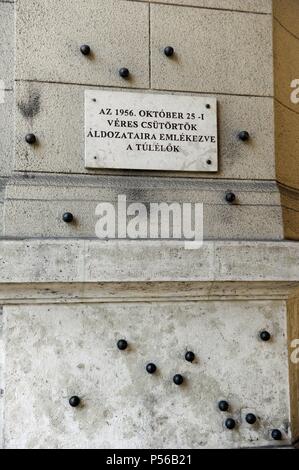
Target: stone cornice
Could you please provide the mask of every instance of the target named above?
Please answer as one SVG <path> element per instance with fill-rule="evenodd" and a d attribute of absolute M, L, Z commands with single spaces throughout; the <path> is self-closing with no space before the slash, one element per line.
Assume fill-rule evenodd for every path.
<path fill-rule="evenodd" d="M 114 241 L 58 239 L 29 239 L 25 240 L 1 240 L 0 245 L 0 301 L 12 303 L 28 300 L 35 302 L 45 302 L 122 301 L 187 300 L 210 299 L 286 299 L 299 288 L 299 244 L 295 242 L 205 242 L 202 248 L 195 250 L 185 250 L 183 243 L 164 241 Z"/>

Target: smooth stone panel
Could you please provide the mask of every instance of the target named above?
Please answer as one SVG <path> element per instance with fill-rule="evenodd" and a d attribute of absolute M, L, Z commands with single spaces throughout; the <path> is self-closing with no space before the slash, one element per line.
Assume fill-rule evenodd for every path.
<path fill-rule="evenodd" d="M 20 0 L 17 4 L 17 20 L 16 27 L 17 43 L 16 66 L 16 78 L 26 80 L 36 80 L 127 87 L 148 87 L 149 83 L 148 58 L 149 42 L 149 31 L 148 8 L 146 4 L 116 0 L 77 0 L 70 4 L 69 0 Z M 130 80 L 125 80 L 119 76 L 118 71 L 121 67 L 127 67 L 131 72 Z M 79 51 L 82 44 L 90 45 L 92 52 L 90 56 L 85 56 Z"/>
<path fill-rule="evenodd" d="M 78 173 L 109 173 L 109 170 L 87 170 L 84 166 L 84 89 L 94 89 L 90 87 L 31 83 L 17 83 L 16 94 L 16 149 L 15 170 L 24 171 Z M 261 98 L 217 95 L 218 107 L 219 153 L 219 171 L 213 174 L 212 178 L 247 179 L 275 179 L 275 175 L 273 102 L 271 98 Z M 38 145 L 30 146 L 25 142 L 24 137 L 29 132 L 34 132 L 38 139 Z M 236 137 L 241 130 L 247 130 L 251 137 L 249 142 L 242 142 Z M 109 174 L 131 174 L 139 175 L 143 173 L 130 170 L 112 170 Z M 189 176 L 208 178 L 212 176 L 207 173 L 188 173 Z M 175 172 L 169 174 L 175 176 L 181 176 L 182 174 Z M 155 172 L 154 174 L 166 175 L 166 173 Z"/>
<path fill-rule="evenodd" d="M 14 5 L 11 3 L 4 3 L 0 2 L 0 55 L 1 59 L 0 68 L 0 81 L 4 81 L 4 89 L 11 89 L 13 85 L 14 73 Z M 0 91 L 2 87 L 0 82 Z"/>
<path fill-rule="evenodd" d="M 216 98 L 185 95 L 174 95 L 158 93 L 141 93 L 89 90 L 85 92 L 85 167 L 95 169 L 99 168 L 196 172 L 216 172 L 218 168 L 218 145 L 217 102 Z"/>
<path fill-rule="evenodd" d="M 271 13 L 272 9 L 272 0 L 147 0 L 153 3 L 159 3 L 174 4 L 190 6 L 199 7 L 234 10 L 249 12 L 267 13 Z"/>
<path fill-rule="evenodd" d="M 299 15 L 299 4 L 298 0 L 273 0 L 273 14 L 276 19 L 288 30 L 295 35 L 299 40 L 299 25 L 298 21 Z"/>
<path fill-rule="evenodd" d="M 274 32 L 275 54 L 275 98 L 283 104 L 295 112 L 299 114 L 299 37 L 296 38 L 282 27 L 275 19 L 274 22 Z M 293 80 L 297 80 L 295 84 L 291 87 Z M 295 97 L 291 97 L 293 93 Z"/>
<path fill-rule="evenodd" d="M 284 234 L 286 239 L 295 240 L 299 240 L 299 190 L 289 188 L 285 186 L 280 186 L 281 197 L 281 201 L 283 213 L 284 230 Z"/>
<path fill-rule="evenodd" d="M 272 17 L 268 15 L 254 15 L 232 12 L 179 7 L 175 8 L 165 5 L 151 5 L 151 43 L 152 87 L 156 89 L 194 91 L 210 93 L 223 93 L 247 95 L 273 96 L 272 22 Z M 168 44 L 175 48 L 175 55 L 171 58 L 165 57 L 163 50 Z"/>
<path fill-rule="evenodd" d="M 6 358 L 5 389 L 6 402 L 4 438 L 5 448 L 176 448 L 180 449 L 256 447 L 274 445 L 269 432 L 274 428 L 282 429 L 283 439 L 278 445 L 287 445 L 290 441 L 289 424 L 290 404 L 289 399 L 286 326 L 286 309 L 284 301 L 260 301 L 247 302 L 142 302 L 71 305 L 34 305 L 10 306 L 4 308 Z M 244 421 L 245 410 L 255 413 L 258 418 L 258 426 L 250 427 Z M 269 329 L 273 335 L 272 343 L 263 343 L 257 338 L 262 329 Z M 227 399 L 231 406 L 229 415 L 216 409 L 219 399 Z M 238 421 L 235 431 L 225 430 L 224 421 L 230 415 Z M 82 398 L 82 405 L 76 409 L 69 407 L 68 400 L 73 394 Z M 123 337 L 129 341 L 129 349 L 122 352 L 117 349 L 116 342 Z M 195 350 L 196 360 L 192 365 L 183 359 L 187 349 Z M 181 387 L 174 386 L 172 378 L 175 373 L 181 373 L 186 379 Z M 151 376 L 145 372 L 145 365 L 150 361 L 157 364 L 157 373 Z"/>
<path fill-rule="evenodd" d="M 275 115 L 276 131 L 276 147 L 277 159 L 276 163 L 277 167 L 277 177 L 279 182 L 293 188 L 299 188 L 299 174 L 298 170 L 299 160 L 299 113 L 297 113 L 276 102 L 275 107 L 276 111 Z"/>
<path fill-rule="evenodd" d="M 132 203 L 143 203 L 148 213 L 148 225 L 150 220 L 148 207 L 150 203 L 170 203 L 174 202 L 198 204 L 203 204 L 204 216 L 203 222 L 204 239 L 258 239 L 262 240 L 283 238 L 282 218 L 279 191 L 274 183 L 226 181 L 224 182 L 200 181 L 184 179 L 179 180 L 154 178 L 106 177 L 57 178 L 49 176 L 37 178 L 32 174 L 30 178 L 12 180 L 8 186 L 5 204 L 5 235 L 17 237 L 35 236 L 86 237 L 96 237 L 96 224 L 100 217 L 96 215 L 96 208 L 99 203 L 111 203 L 117 213 L 118 197 L 124 195 L 128 205 Z M 225 194 L 232 190 L 236 196 L 236 203 L 232 206 L 225 201 Z M 62 221 L 62 217 L 65 212 L 71 212 L 75 219 L 70 225 Z M 179 209 L 182 216 L 182 205 Z M 179 224 L 177 219 L 174 226 Z M 23 214 L 21 219 L 18 214 Z"/>
<path fill-rule="evenodd" d="M 13 170 L 14 160 L 14 97 L 12 91 L 4 91 L 3 98 L 4 102 L 0 103 L 0 176 L 9 176 Z"/>

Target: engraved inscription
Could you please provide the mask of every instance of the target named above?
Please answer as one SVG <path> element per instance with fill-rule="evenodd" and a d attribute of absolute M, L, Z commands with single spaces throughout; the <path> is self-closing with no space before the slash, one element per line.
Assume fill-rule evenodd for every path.
<path fill-rule="evenodd" d="M 206 98 L 194 96 L 163 94 L 86 90 L 85 95 L 85 163 L 87 168 L 104 168 L 176 171 L 199 171 L 203 172 L 214 171 L 218 170 L 217 141 L 217 103 L 215 98 Z"/>

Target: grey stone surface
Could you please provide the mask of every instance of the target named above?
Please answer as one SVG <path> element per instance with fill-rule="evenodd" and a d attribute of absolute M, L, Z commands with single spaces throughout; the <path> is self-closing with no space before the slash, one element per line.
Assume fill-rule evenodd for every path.
<path fill-rule="evenodd" d="M 11 3 L 6 3 L 0 2 L 0 55 L 1 59 L 0 66 L 0 81 L 4 81 L 4 89 L 11 89 L 13 85 L 14 71 L 14 5 Z M 1 82 L 0 84 L 0 90 L 1 88 Z"/>
<path fill-rule="evenodd" d="M 89 171 L 84 168 L 84 93 L 85 87 L 50 84 L 24 83 L 18 83 L 16 90 L 16 152 L 15 169 L 19 171 L 33 171 L 75 173 L 109 173 L 108 170 Z M 274 118 L 273 103 L 271 98 L 260 98 L 218 95 L 219 169 L 218 173 L 213 174 L 213 178 L 246 179 L 275 179 L 274 138 Z M 37 135 L 38 145 L 30 147 L 24 140 L 24 136 L 29 132 L 33 132 Z M 238 140 L 237 136 L 240 130 L 248 130 L 251 136 L 250 141 L 245 143 Z M 110 174 L 131 174 L 140 175 L 143 173 L 130 170 L 123 172 L 115 170 Z M 212 177 L 207 173 L 197 173 L 197 177 Z"/>
<path fill-rule="evenodd" d="M 4 216 L 3 209 L 3 203 L 4 202 L 0 201 L 0 237 L 2 236 L 3 232 L 3 220 Z"/>
<path fill-rule="evenodd" d="M 157 241 L 135 241 L 129 240 L 113 241 L 58 239 L 26 239 L 24 240 L 3 240 L 0 245 L 1 284 L 25 283 L 62 283 L 115 282 L 119 283 L 130 282 L 132 286 L 142 282 L 189 282 L 222 281 L 254 283 L 285 282 L 299 282 L 299 257 L 298 242 L 262 242 L 258 241 L 240 242 L 223 241 L 205 242 L 202 248 L 197 250 L 186 250 L 181 242 Z"/>
<path fill-rule="evenodd" d="M 16 26 L 17 42 L 16 65 L 16 78 L 25 79 L 126 87 L 147 87 L 149 83 L 148 60 L 149 29 L 148 10 L 148 5 L 118 0 L 78 0 L 70 4 L 69 0 L 20 0 L 17 4 L 17 21 Z M 118 75 L 118 70 L 122 67 L 127 67 L 131 72 L 131 80 L 125 80 Z M 88 44 L 93 52 L 90 56 L 81 55 L 80 48 L 81 44 Z"/>
<path fill-rule="evenodd" d="M 48 176 L 47 180 L 32 175 L 32 178 L 15 179 L 10 182 L 7 188 L 5 204 L 5 217 L 4 230 L 5 236 L 14 237 L 96 237 L 95 232 L 96 223 L 99 218 L 95 213 L 98 203 L 110 202 L 117 206 L 118 196 L 126 195 L 128 205 L 133 202 L 142 203 L 148 208 L 150 203 L 164 203 L 179 202 L 202 203 L 204 207 L 204 218 L 203 223 L 204 239 L 251 239 L 270 240 L 283 238 L 282 218 L 279 192 L 275 184 L 262 182 L 242 182 L 232 181 L 218 182 L 181 179 L 172 184 L 172 179 L 147 178 L 103 177 L 88 177 L 58 178 Z M 235 206 L 228 204 L 225 199 L 225 194 L 229 191 L 233 191 L 237 197 Z M 67 224 L 62 221 L 62 215 L 66 212 L 72 212 L 76 221 L 72 224 Z"/>
<path fill-rule="evenodd" d="M 266 96 L 273 95 L 272 25 L 272 19 L 270 15 L 252 15 L 235 12 L 231 12 L 178 7 L 174 8 L 164 5 L 156 5 L 151 6 L 151 60 L 152 68 L 151 79 L 152 87 L 156 89 L 196 91 L 210 93 L 223 93 L 247 95 L 259 95 Z M 170 59 L 163 54 L 163 48 L 168 45 L 172 45 L 177 53 Z"/>
<path fill-rule="evenodd" d="M 289 402 L 285 302 L 227 302 L 223 309 L 223 302 L 182 302 L 76 305 L 70 306 L 30 305 L 6 307 L 4 312 L 6 349 L 6 417 L 4 435 L 5 448 L 167 448 L 253 447 L 273 444 L 269 433 L 273 427 L 282 429 L 284 439 L 281 444 L 289 444 Z M 265 327 L 273 333 L 272 344 L 259 341 L 258 334 Z M 228 399 L 231 405 L 230 413 L 220 413 L 217 409 L 218 399 Z M 82 398 L 82 407 L 75 409 L 69 407 L 68 398 L 75 394 Z M 248 411 L 256 413 L 258 420 L 257 426 L 246 425 L 244 417 Z M 123 336 L 130 344 L 128 351 L 120 352 L 116 347 L 116 341 Z M 234 431 L 225 430 L 224 420 L 232 415 L 238 423 Z M 151 377 L 145 371 L 145 365 L 150 361 L 157 363 L 158 373 Z M 175 373 L 182 373 L 186 383 L 178 388 L 171 380 Z M 192 365 L 183 359 L 187 349 L 195 350 L 196 360 Z"/>
<path fill-rule="evenodd" d="M 7 176 L 11 174 L 13 167 L 14 163 L 14 99 L 12 91 L 5 91 L 3 95 L 4 102 L 0 103 L 0 177 Z"/>
<path fill-rule="evenodd" d="M 1 178 L 0 176 L 0 238 L 3 234 L 3 230 L 4 214 L 4 206 L 5 190 L 7 182 L 7 178 Z"/>
<path fill-rule="evenodd" d="M 4 339 L 1 335 L 2 316 L 0 307 L 0 443 L 2 434 L 3 396 L 5 400 L 4 448 L 144 447 L 161 448 L 257 447 L 277 444 L 269 436 L 273 427 L 283 430 L 282 446 L 290 443 L 289 421 L 290 415 L 287 340 L 286 299 L 299 284 L 299 244 L 282 242 L 283 228 L 280 197 L 275 181 L 271 0 L 162 0 L 142 1 L 120 0 L 18 0 L 17 5 L 16 145 L 15 176 L 8 184 L 12 161 L 12 91 L 0 109 L 0 233 L 5 190 L 5 232 L 0 244 L 0 304 L 4 303 Z M 205 173 L 190 175 L 130 171 L 89 171 L 84 168 L 84 90 L 105 88 L 134 89 L 215 96 L 219 102 L 219 139 L 220 171 L 211 178 Z M 115 240 L 101 241 L 95 238 L 95 206 L 102 201 L 116 201 L 118 194 L 126 194 L 129 202 L 203 202 L 205 206 L 205 237 L 226 239 L 207 242 L 198 251 L 186 250 L 183 242 Z M 12 80 L 11 50 L 13 15 L 3 15 L 5 26 L 3 71 Z M 217 400 L 227 398 L 231 404 L 230 415 L 237 419 L 237 428 L 231 432 L 224 429 L 225 416 L 217 411 Z M 123 354 L 114 347 L 118 337 L 127 337 L 131 347 Z M 143 370 L 148 360 L 158 363 L 158 375 L 151 377 Z M 82 396 L 83 407 L 71 409 L 67 398 L 74 394 Z M 196 350 L 197 362 L 189 365 L 183 358 L 186 348 Z M 187 380 L 182 389 L 171 382 L 174 373 L 183 373 Z M 258 333 L 267 328 L 274 335 L 270 343 L 259 342 Z M 259 422 L 252 428 L 245 423 L 245 412 L 255 412 Z M 76 223 L 68 225 L 60 220 L 64 211 L 73 211 Z M 133 73 L 127 82 L 118 77 L 118 69 L 125 65 Z M 223 200 L 227 190 L 235 192 L 238 201 L 232 207 Z M 23 141 L 27 132 L 35 132 L 38 142 L 33 148 Z M 89 43 L 94 54 L 89 58 L 80 54 L 80 44 Z M 252 138 L 246 144 L 237 140 L 237 132 L 247 130 Z M 294 20 L 280 10 L 280 21 L 293 29 Z M 175 46 L 175 56 L 170 60 L 163 55 L 165 45 Z M 296 121 L 287 114 L 283 120 L 283 133 Z M 0 0 L 0 12 L 13 10 L 13 5 Z M 283 147 L 285 153 L 298 148 L 294 145 Z"/>
<path fill-rule="evenodd" d="M 272 9 L 272 0 L 144 0 L 153 3 L 161 3 L 183 5 L 197 7 L 201 7 L 221 9 L 236 10 L 240 11 L 264 13 L 271 13 Z M 280 0 L 283 2 L 284 0 Z"/>

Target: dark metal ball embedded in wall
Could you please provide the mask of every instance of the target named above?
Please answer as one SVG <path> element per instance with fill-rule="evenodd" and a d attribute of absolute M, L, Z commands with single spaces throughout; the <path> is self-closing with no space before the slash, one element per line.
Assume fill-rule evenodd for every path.
<path fill-rule="evenodd" d="M 275 440 L 281 440 L 282 438 L 282 434 L 280 430 L 276 429 L 274 429 L 273 431 L 272 429 L 271 437 Z"/>
<path fill-rule="evenodd" d="M 127 341 L 123 339 L 120 339 L 119 341 L 118 339 L 117 346 L 119 350 L 123 350 L 127 349 L 128 345 Z"/>
<path fill-rule="evenodd" d="M 195 358 L 195 354 L 191 351 L 187 351 L 189 352 L 186 352 L 185 357 L 186 361 L 193 363 L 191 362 L 193 362 Z"/>
<path fill-rule="evenodd" d="M 250 413 L 246 415 L 246 419 L 245 417 L 247 423 L 251 425 L 255 424 L 256 420 L 257 420 L 255 415 L 251 413 Z"/>
<path fill-rule="evenodd" d="M 77 396 L 73 396 L 69 399 L 69 403 L 71 407 L 75 407 L 79 406 L 81 401 L 79 397 Z"/>
<path fill-rule="evenodd" d="M 229 418 L 225 421 L 225 425 L 227 429 L 231 430 L 235 428 L 236 424 L 235 420 L 231 418 Z"/>
<path fill-rule="evenodd" d="M 234 202 L 235 202 L 236 198 L 235 194 L 231 192 L 227 192 L 225 196 L 226 201 L 231 204 Z"/>
<path fill-rule="evenodd" d="M 218 407 L 220 411 L 224 412 L 228 411 L 229 407 L 229 403 L 227 401 L 223 400 L 218 403 Z"/>
<path fill-rule="evenodd" d="M 178 374 L 176 374 L 173 378 L 173 382 L 177 385 L 181 385 L 183 383 L 184 379 L 182 375 Z"/>
<path fill-rule="evenodd" d="M 149 374 L 154 374 L 156 372 L 156 368 L 157 369 L 155 364 L 151 363 L 149 363 L 148 365 L 147 363 L 146 370 Z"/>
<path fill-rule="evenodd" d="M 240 133 L 239 131 L 238 137 L 241 141 L 245 141 L 244 142 L 249 140 L 250 136 L 248 132 L 246 131 L 241 131 Z"/>
<path fill-rule="evenodd" d="M 263 331 L 260 333 L 260 337 L 262 341 L 266 342 L 270 340 L 271 338 L 271 336 L 269 332 L 267 331 Z"/>
<path fill-rule="evenodd" d="M 69 223 L 73 222 L 74 218 L 72 213 L 68 212 L 67 212 L 63 214 L 63 220 L 65 223 Z"/>
<path fill-rule="evenodd" d="M 164 48 L 164 54 L 168 57 L 169 57 L 173 56 L 174 52 L 174 48 L 170 46 L 168 46 Z"/>
<path fill-rule="evenodd" d="M 89 45 L 83 44 L 82 46 L 81 44 L 80 50 L 82 54 L 86 56 L 90 54 L 91 53 L 91 49 Z"/>
<path fill-rule="evenodd" d="M 34 134 L 30 133 L 26 135 L 25 138 L 26 142 L 31 145 L 35 144 L 36 142 L 36 136 Z"/>
<path fill-rule="evenodd" d="M 130 73 L 128 69 L 129 68 L 121 68 L 119 71 L 119 73 L 120 77 L 124 78 L 128 78 Z"/>

